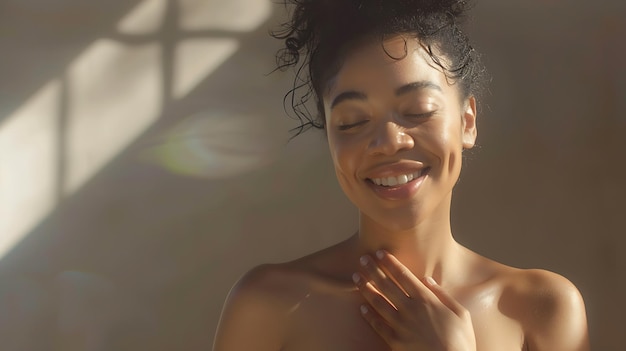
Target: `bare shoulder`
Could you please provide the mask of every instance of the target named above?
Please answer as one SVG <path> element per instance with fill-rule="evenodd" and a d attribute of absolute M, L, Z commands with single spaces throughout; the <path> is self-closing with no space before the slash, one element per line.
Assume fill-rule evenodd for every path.
<path fill-rule="evenodd" d="M 242 276 L 233 287 L 229 295 L 229 299 L 234 298 L 254 301 L 274 304 L 277 303 L 283 303 L 290 293 L 294 291 L 296 287 L 293 283 L 294 271 L 290 263 L 283 263 L 281 264 L 266 264 L 260 265 L 252 269 Z"/>
<path fill-rule="evenodd" d="M 529 350 L 559 350 L 578 351 L 589 350 L 587 325 L 585 308 L 582 296 L 576 286 L 563 276 L 546 270 L 532 269 L 524 270 L 512 269 L 508 271 L 500 304 L 502 312 L 519 321 L 524 331 L 526 344 Z"/>
<path fill-rule="evenodd" d="M 241 350 L 274 351 L 281 350 L 287 334 L 292 312 L 313 290 L 327 286 L 337 272 L 345 243 L 340 243 L 290 262 L 257 266 L 242 276 L 232 288 L 227 298 L 221 315 L 214 342 L 214 351 L 237 351 Z"/>
<path fill-rule="evenodd" d="M 254 268 L 241 277 L 231 290 L 225 303 L 216 334 L 213 351 L 264 350 L 276 351 L 281 349 L 288 322 L 290 308 L 297 302 L 299 292 L 305 290 L 295 279 L 291 267 L 287 264 L 266 264 Z"/>

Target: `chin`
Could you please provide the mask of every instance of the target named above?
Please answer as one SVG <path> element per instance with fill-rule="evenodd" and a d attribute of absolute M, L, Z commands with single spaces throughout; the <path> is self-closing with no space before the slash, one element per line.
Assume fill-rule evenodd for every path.
<path fill-rule="evenodd" d="M 369 214 L 362 212 L 361 213 L 365 220 L 373 222 L 376 226 L 389 231 L 407 231 L 412 230 L 421 224 L 426 216 L 422 215 L 422 211 L 415 209 L 386 209 L 383 211 L 368 211 Z"/>

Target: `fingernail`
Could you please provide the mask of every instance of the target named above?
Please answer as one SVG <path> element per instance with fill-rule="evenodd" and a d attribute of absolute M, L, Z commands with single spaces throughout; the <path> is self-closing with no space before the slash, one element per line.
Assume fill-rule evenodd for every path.
<path fill-rule="evenodd" d="M 377 250 L 375 254 L 378 259 L 382 259 L 384 257 L 384 253 L 383 250 Z"/>
<path fill-rule="evenodd" d="M 357 273 L 353 273 L 352 278 L 352 279 L 354 283 L 358 283 L 361 279 L 360 275 Z"/>
<path fill-rule="evenodd" d="M 360 259 L 360 263 L 362 266 L 366 266 L 369 260 L 367 256 L 361 256 Z"/>
<path fill-rule="evenodd" d="M 430 277 L 426 277 L 427 282 L 432 285 L 437 285 L 437 283 L 433 278 L 429 276 Z"/>
<path fill-rule="evenodd" d="M 360 308 L 360 310 L 362 314 L 366 314 L 368 312 L 368 308 L 364 305 L 361 305 Z"/>

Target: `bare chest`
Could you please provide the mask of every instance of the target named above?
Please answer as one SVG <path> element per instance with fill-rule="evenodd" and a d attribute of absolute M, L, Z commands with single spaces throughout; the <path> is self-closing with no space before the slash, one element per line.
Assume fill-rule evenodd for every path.
<path fill-rule="evenodd" d="M 387 351 L 391 350 L 387 344 L 376 333 L 363 318 L 360 314 L 359 307 L 362 301 L 357 291 L 349 292 L 336 292 L 310 293 L 294 308 L 291 315 L 287 338 L 282 351 Z M 483 299 L 469 298 L 462 302 L 471 312 L 477 343 L 477 351 L 495 351 L 520 350 L 523 342 L 522 333 L 517 323 L 500 313 L 496 304 L 486 303 Z"/>
<path fill-rule="evenodd" d="M 357 291 L 337 293 L 330 292 L 320 293 L 310 293 L 293 312 L 284 351 L 383 351 L 390 350 L 383 341 L 367 323 L 360 314 L 359 307 L 362 301 Z"/>

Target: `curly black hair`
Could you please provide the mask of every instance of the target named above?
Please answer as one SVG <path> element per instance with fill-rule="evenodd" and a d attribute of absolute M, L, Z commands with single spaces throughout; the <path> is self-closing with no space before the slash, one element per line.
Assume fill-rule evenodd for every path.
<path fill-rule="evenodd" d="M 460 83 L 461 96 L 478 95 L 484 82 L 485 70 L 479 60 L 479 56 L 460 27 L 461 22 L 469 6 L 467 1 L 461 0 L 284 0 L 284 6 L 291 11 L 290 20 L 283 24 L 281 29 L 270 33 L 273 37 L 284 41 L 285 45 L 276 55 L 278 69 L 297 68 L 292 89 L 285 96 L 284 103 L 286 108 L 288 100 L 301 126 L 295 128 L 295 136 L 312 127 L 322 129 L 326 126 L 322 97 L 329 81 L 339 71 L 343 58 L 358 42 L 366 38 L 375 38 L 400 33 L 413 35 L 427 51 L 434 63 L 440 67 L 449 80 Z M 307 108 L 307 103 L 313 97 L 318 111 L 314 116 Z"/>

